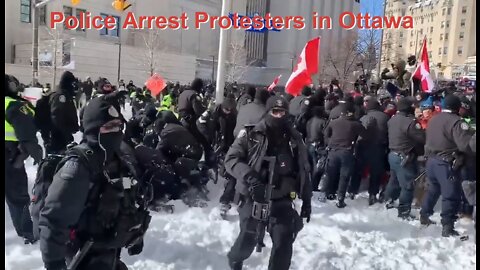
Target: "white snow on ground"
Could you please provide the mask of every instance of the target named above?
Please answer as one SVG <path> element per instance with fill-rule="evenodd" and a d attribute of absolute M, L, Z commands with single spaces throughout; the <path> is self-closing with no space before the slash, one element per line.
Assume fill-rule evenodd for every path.
<path fill-rule="evenodd" d="M 348 207 L 338 210 L 333 202 L 321 203 L 314 197 L 312 201 L 312 219 L 299 234 L 295 244 L 291 270 L 411 270 L 415 269 L 428 270 L 459 270 L 476 269 L 476 246 L 473 241 L 473 221 L 463 219 L 456 223 L 459 233 L 470 235 L 470 240 L 463 242 L 458 239 L 441 237 L 441 225 L 435 225 L 425 228 L 420 226 L 418 221 L 401 221 L 396 216 L 396 210 L 386 210 L 383 204 L 368 206 L 366 194 L 353 201 L 347 200 Z M 122 257 L 130 269 L 141 270 L 228 270 L 226 255 L 239 232 L 238 219 L 235 209 L 231 208 L 228 222 L 218 218 L 218 200 L 222 187 L 221 180 L 217 185 L 209 184 L 211 202 L 207 208 L 189 208 L 179 201 L 174 202 L 176 208 L 174 214 L 152 213 L 153 218 L 145 238 L 145 246 L 142 254 L 130 257 L 125 251 Z M 32 246 L 26 246 L 21 239 L 17 237 L 5 203 L 5 270 L 41 270 L 43 265 L 38 243 Z M 244 269 L 257 270 L 267 269 L 271 243 L 267 233 L 265 240 L 267 247 L 261 254 L 254 252 L 244 265 Z M 30 158 L 27 162 L 27 171 L 31 185 L 34 180 L 36 169 Z M 440 219 L 437 206 L 437 213 L 431 218 L 439 223 Z"/>

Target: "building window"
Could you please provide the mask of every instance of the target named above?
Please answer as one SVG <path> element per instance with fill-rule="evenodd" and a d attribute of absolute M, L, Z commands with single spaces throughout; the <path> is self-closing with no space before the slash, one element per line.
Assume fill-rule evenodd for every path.
<path fill-rule="evenodd" d="M 430 29 L 430 33 L 433 33 L 433 25 Z"/>
<path fill-rule="evenodd" d="M 465 19 L 461 19 L 461 24 L 460 25 L 461 27 L 465 27 L 466 20 Z"/>
<path fill-rule="evenodd" d="M 442 30 L 445 26 L 445 21 L 442 21 L 441 24 L 441 25 Z"/>
<path fill-rule="evenodd" d="M 424 23 L 424 19 L 422 15 L 421 22 L 422 25 Z"/>
<path fill-rule="evenodd" d="M 21 22 L 30 23 L 31 21 L 31 4 L 30 0 L 21 0 L 21 5 L 20 16 Z"/>
<path fill-rule="evenodd" d="M 432 59 L 432 51 L 428 51 L 429 60 L 430 59 Z"/>
<path fill-rule="evenodd" d="M 459 46 L 457 50 L 457 54 L 460 55 L 464 54 L 463 53 L 463 47 L 461 46 Z"/>
<path fill-rule="evenodd" d="M 39 9 L 39 24 L 42 25 L 46 25 L 46 20 L 47 14 L 46 9 L 47 5 L 45 5 Z"/>
<path fill-rule="evenodd" d="M 413 30 L 411 30 L 411 37 L 413 37 Z"/>
<path fill-rule="evenodd" d="M 446 33 L 445 34 L 445 40 L 448 40 L 448 35 L 450 34 Z"/>
<path fill-rule="evenodd" d="M 413 45 L 413 41 L 410 41 L 410 47 L 414 46 Z"/>
<path fill-rule="evenodd" d="M 422 36 L 423 32 L 423 29 L 420 29 L 420 33 Z"/>
<path fill-rule="evenodd" d="M 442 15 L 445 15 L 446 13 L 446 8 L 443 8 L 442 13 Z"/>
<path fill-rule="evenodd" d="M 460 32 L 459 37 L 460 40 L 463 40 L 464 38 L 464 32 Z"/>
<path fill-rule="evenodd" d="M 109 30 L 104 27 L 104 28 L 100 30 L 100 35 L 105 36 L 119 37 L 120 18 L 121 17 L 109 15 L 108 14 L 100 13 L 100 16 L 104 19 L 109 16 L 113 17 L 116 21 L 116 25 L 115 29 Z"/>
<path fill-rule="evenodd" d="M 443 54 L 446 55 L 447 55 L 448 47 L 444 47 L 443 50 Z"/>
<path fill-rule="evenodd" d="M 432 39 L 430 37 L 429 39 L 429 45 L 433 44 L 432 43 Z"/>
<path fill-rule="evenodd" d="M 443 40 L 443 34 L 440 34 L 440 40 Z"/>
<path fill-rule="evenodd" d="M 73 12 L 73 8 L 68 6 L 63 6 L 63 10 L 64 14 L 65 17 L 72 16 Z M 64 29 L 67 29 L 67 25 L 65 22 L 64 27 Z"/>
<path fill-rule="evenodd" d="M 451 10 L 450 6 L 447 10 L 447 15 L 450 15 L 451 14 Z"/>
<path fill-rule="evenodd" d="M 406 12 L 406 9 L 402 9 L 402 16 L 405 16 Z"/>
<path fill-rule="evenodd" d="M 403 38 L 403 32 L 400 32 L 400 33 L 399 37 L 402 38 Z"/>
<path fill-rule="evenodd" d="M 438 55 L 441 55 L 442 53 L 442 48 L 439 48 L 438 53 Z"/>
<path fill-rule="evenodd" d="M 466 14 L 467 12 L 467 8 L 468 7 L 464 6 L 462 8 L 462 14 Z"/>
<path fill-rule="evenodd" d="M 446 21 L 446 28 L 449 28 L 449 21 Z"/>
<path fill-rule="evenodd" d="M 79 20 L 79 22 L 82 14 L 86 14 L 87 11 L 83 9 L 78 9 L 74 10 L 76 11 L 76 16 Z M 76 30 L 81 32 L 85 32 L 85 28 L 78 27 Z"/>

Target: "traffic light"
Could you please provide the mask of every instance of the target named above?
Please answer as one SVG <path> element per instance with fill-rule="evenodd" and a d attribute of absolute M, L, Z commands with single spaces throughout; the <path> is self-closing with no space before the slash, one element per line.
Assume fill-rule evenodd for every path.
<path fill-rule="evenodd" d="M 73 6 L 77 5 L 82 1 L 80 0 L 71 0 L 72 5 L 75 5 Z"/>
<path fill-rule="evenodd" d="M 114 0 L 112 3 L 113 8 L 118 11 L 124 11 L 130 7 L 132 5 L 125 0 Z"/>

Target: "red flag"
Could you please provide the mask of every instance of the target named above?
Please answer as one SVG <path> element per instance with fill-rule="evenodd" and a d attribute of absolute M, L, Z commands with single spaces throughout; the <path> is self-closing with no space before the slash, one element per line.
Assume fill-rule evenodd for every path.
<path fill-rule="evenodd" d="M 268 88 L 268 89 L 266 90 L 271 91 L 276 87 L 279 82 L 279 81 L 282 76 L 283 75 L 280 75 L 276 77 L 272 83 Z"/>
<path fill-rule="evenodd" d="M 299 57 L 298 62 L 293 72 L 288 80 L 286 84 L 286 92 L 294 96 L 299 95 L 303 87 L 312 83 L 311 75 L 316 74 L 318 71 L 319 55 L 320 37 L 317 37 L 307 42 L 300 56 Z"/>
<path fill-rule="evenodd" d="M 159 75 L 155 73 L 155 74 L 146 81 L 146 86 L 148 90 L 152 93 L 152 96 L 157 96 L 160 92 L 161 94 L 162 90 L 166 87 L 166 84 L 163 78 Z"/>
<path fill-rule="evenodd" d="M 421 60 L 413 75 L 413 77 L 419 79 L 417 80 L 421 80 L 422 91 L 425 92 L 432 92 L 433 89 L 435 85 L 430 73 L 428 54 L 427 48 L 426 45 L 426 37 L 423 42 L 421 56 Z"/>

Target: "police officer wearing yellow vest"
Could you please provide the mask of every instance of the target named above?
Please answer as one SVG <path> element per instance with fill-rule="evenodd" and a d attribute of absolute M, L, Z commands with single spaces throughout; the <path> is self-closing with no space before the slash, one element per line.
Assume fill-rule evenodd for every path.
<path fill-rule="evenodd" d="M 5 196 L 14 227 L 18 235 L 24 239 L 25 244 L 32 243 L 36 241 L 33 236 L 31 219 L 29 209 L 30 198 L 28 192 L 28 180 L 24 164 L 24 160 L 29 156 L 33 158 L 35 164 L 40 162 L 43 156 L 43 151 L 36 138 L 36 128 L 34 122 L 34 111 L 32 105 L 27 101 L 18 96 L 18 80 L 12 76 L 5 74 L 5 81 L 5 152 Z"/>

